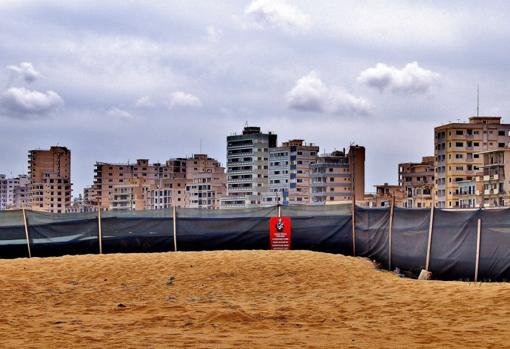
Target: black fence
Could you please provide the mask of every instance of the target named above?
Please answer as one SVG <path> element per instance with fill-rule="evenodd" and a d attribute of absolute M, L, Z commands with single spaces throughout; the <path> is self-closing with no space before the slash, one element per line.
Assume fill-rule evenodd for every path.
<path fill-rule="evenodd" d="M 0 212 L 0 258 L 41 257 L 75 254 L 220 250 L 248 250 L 269 248 L 269 217 L 280 215 L 291 217 L 292 231 L 291 243 L 293 249 L 308 250 L 366 257 L 377 261 L 389 269 L 399 268 L 417 276 L 422 269 L 430 270 L 434 278 L 449 280 L 482 280 L 503 281 L 510 280 L 510 209 L 474 210 L 408 209 L 397 208 L 371 209 L 356 207 L 354 216 L 351 205 L 334 205 L 329 206 L 289 206 L 236 210 L 211 210 L 185 209 L 150 211 L 55 214 L 30 211 L 10 211 Z"/>

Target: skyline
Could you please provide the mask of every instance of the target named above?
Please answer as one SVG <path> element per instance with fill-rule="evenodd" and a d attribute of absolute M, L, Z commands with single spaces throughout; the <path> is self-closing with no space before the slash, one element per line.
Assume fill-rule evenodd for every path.
<path fill-rule="evenodd" d="M 210 5 L 204 2 L 89 2 L 77 1 L 67 4 L 50 1 L 8 1 L 0 3 L 0 72 L 1 172 L 15 175 L 26 172 L 28 150 L 59 144 L 70 148 L 73 154 L 72 173 L 75 194 L 92 182 L 94 161 L 117 162 L 146 158 L 155 162 L 199 152 L 201 143 L 203 152 L 225 163 L 225 136 L 240 131 L 246 122 L 277 133 L 280 141 L 297 138 L 319 145 L 322 152 L 347 147 L 352 141 L 367 148 L 366 187 L 370 192 L 374 184 L 397 181 L 397 163 L 419 160 L 424 156 L 433 154 L 433 127 L 476 114 L 476 85 L 480 85 L 480 115 L 508 115 L 510 108 L 506 83 L 510 74 L 507 68 L 505 37 L 510 31 L 503 14 L 509 5 L 504 2 L 485 4 L 459 2 L 416 4 L 405 2 L 344 2 L 340 4 L 258 0 L 238 2 L 228 1 Z"/>

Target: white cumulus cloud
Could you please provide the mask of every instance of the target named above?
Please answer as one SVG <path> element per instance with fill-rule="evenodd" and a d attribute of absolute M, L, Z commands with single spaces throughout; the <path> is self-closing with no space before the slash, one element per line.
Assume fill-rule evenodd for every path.
<path fill-rule="evenodd" d="M 55 92 L 50 90 L 45 92 L 27 89 L 23 87 L 13 87 L 4 91 L 0 96 L 0 110 L 8 116 L 48 115 L 63 105 L 64 103 L 63 99 Z"/>
<path fill-rule="evenodd" d="M 189 108 L 200 107 L 202 104 L 199 98 L 191 94 L 184 92 L 180 91 L 176 91 L 171 94 L 168 104 L 169 109 L 185 108 Z"/>
<path fill-rule="evenodd" d="M 397 93 L 416 94 L 423 94 L 429 91 L 432 86 L 438 83 L 441 74 L 422 68 L 416 61 L 408 64 L 401 69 L 381 63 L 379 63 L 374 67 L 369 68 L 361 72 L 357 78 L 357 81 L 371 87 L 379 89 L 381 92 L 387 89 Z"/>
<path fill-rule="evenodd" d="M 25 82 L 30 83 L 36 80 L 41 74 L 37 71 L 35 69 L 31 62 L 23 62 L 18 65 L 11 65 L 7 66 L 7 69 L 14 73 L 22 78 Z"/>
<path fill-rule="evenodd" d="M 150 96 L 142 96 L 136 100 L 135 105 L 136 108 L 151 108 L 155 106 L 155 104 L 152 100 Z"/>
<path fill-rule="evenodd" d="M 275 27 L 287 30 L 298 28 L 303 29 L 309 27 L 311 22 L 309 16 L 304 13 L 294 6 L 290 4 L 285 0 L 254 0 L 245 8 L 245 15 L 253 20 L 258 24 L 262 26 L 268 26 Z"/>
<path fill-rule="evenodd" d="M 128 111 L 121 109 L 117 107 L 112 107 L 107 111 L 107 115 L 115 118 L 122 119 L 130 119 L 133 117 L 132 116 Z"/>
<path fill-rule="evenodd" d="M 286 94 L 287 103 L 290 108 L 303 111 L 310 111 L 324 113 L 344 115 L 367 115 L 370 110 L 370 103 L 361 97 L 357 97 L 347 92 L 343 89 L 339 87 L 331 86 L 326 85 L 319 77 L 315 71 L 311 71 L 310 73 L 298 79 L 295 86 Z"/>

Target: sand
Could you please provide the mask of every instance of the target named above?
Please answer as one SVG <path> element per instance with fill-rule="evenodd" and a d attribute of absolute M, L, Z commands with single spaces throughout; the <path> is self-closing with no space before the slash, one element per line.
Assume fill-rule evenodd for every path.
<path fill-rule="evenodd" d="M 51 347 L 126 348 L 130 347 L 249 348 L 336 348 L 495 348 L 510 347 L 510 337 L 507 332 L 510 321 L 510 285 L 501 283 L 482 284 L 456 282 L 422 281 L 400 278 L 391 273 L 375 270 L 371 262 L 365 259 L 301 251 L 259 251 L 223 252 L 65 256 L 60 258 L 0 260 L 0 346 L 38 348 Z"/>

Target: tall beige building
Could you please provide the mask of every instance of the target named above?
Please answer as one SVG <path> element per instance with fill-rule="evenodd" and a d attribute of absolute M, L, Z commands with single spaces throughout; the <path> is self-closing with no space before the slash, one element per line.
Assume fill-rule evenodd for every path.
<path fill-rule="evenodd" d="M 32 210 L 44 211 L 58 213 L 66 212 L 66 208 L 71 206 L 71 151 L 65 147 L 54 146 L 47 150 L 29 150 L 29 164 L 28 168 L 30 185 L 29 186 L 29 203 Z"/>
<path fill-rule="evenodd" d="M 435 135 L 434 139 L 435 147 L 435 182 L 434 191 L 436 207 L 445 208 L 456 208 L 461 206 L 460 198 L 459 182 L 470 181 L 482 171 L 483 160 L 478 152 L 487 151 L 507 148 L 510 142 L 510 124 L 501 124 L 501 117 L 477 116 L 470 117 L 468 123 L 451 123 L 434 128 Z"/>
<path fill-rule="evenodd" d="M 432 203 L 432 194 L 434 186 L 434 156 L 427 156 L 422 158 L 422 161 L 418 163 L 403 163 L 399 164 L 399 186 L 401 186 L 404 194 L 403 206 L 409 208 L 419 208 L 430 207 Z"/>

